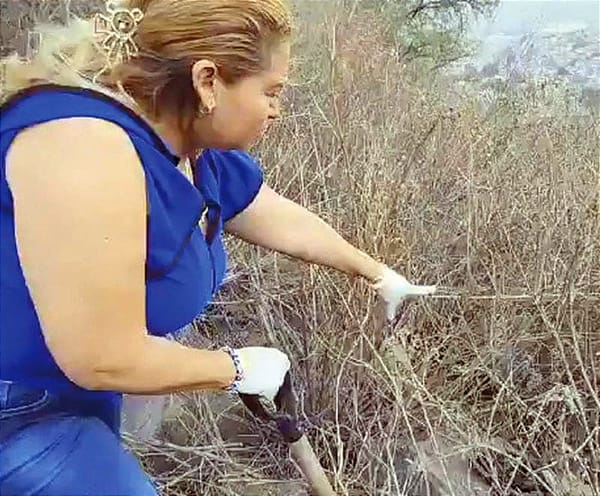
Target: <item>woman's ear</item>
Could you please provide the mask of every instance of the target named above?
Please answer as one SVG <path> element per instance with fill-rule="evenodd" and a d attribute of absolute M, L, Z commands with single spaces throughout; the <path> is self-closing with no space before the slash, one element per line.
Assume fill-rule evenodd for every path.
<path fill-rule="evenodd" d="M 192 80 L 194 88 L 199 98 L 207 113 L 211 113 L 216 105 L 216 89 L 215 85 L 217 77 L 217 70 L 216 66 L 213 62 L 206 60 L 198 60 L 192 67 Z"/>

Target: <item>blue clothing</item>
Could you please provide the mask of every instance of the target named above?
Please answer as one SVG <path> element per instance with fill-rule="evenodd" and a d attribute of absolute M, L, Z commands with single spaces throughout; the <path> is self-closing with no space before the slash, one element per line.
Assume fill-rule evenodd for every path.
<path fill-rule="evenodd" d="M 152 335 L 163 336 L 181 329 L 201 314 L 223 281 L 228 261 L 222 238 L 223 224 L 248 206 L 257 194 L 263 179 L 261 168 L 247 152 L 233 150 L 205 150 L 195 164 L 193 185 L 177 168 L 178 158 L 172 154 L 156 133 L 136 114 L 110 97 L 92 90 L 52 85 L 43 85 L 23 91 L 3 105 L 0 115 L 0 379 L 34 391 L 44 391 L 60 400 L 64 414 L 83 419 L 94 417 L 104 422 L 108 431 L 119 435 L 121 393 L 87 391 L 70 381 L 59 368 L 45 344 L 39 320 L 27 288 L 16 246 L 12 196 L 5 174 L 5 159 L 8 149 L 18 133 L 28 127 L 55 119 L 74 117 L 92 117 L 111 121 L 126 131 L 138 154 L 145 174 L 148 200 L 146 279 L 146 325 Z M 209 228 L 206 237 L 198 225 L 203 212 L 207 213 Z M 40 154 L 40 174 L 52 174 L 52 170 L 46 167 Z M 60 428 L 50 422 L 47 429 L 57 435 L 66 424 L 62 423 Z M 93 430 L 98 436 L 100 426 L 95 422 Z"/>
<path fill-rule="evenodd" d="M 84 416 L 70 413 L 70 405 L 43 390 L 34 390 L 0 382 L 0 495 L 8 496 L 158 496 L 158 491 L 134 455 L 123 447 L 118 436 L 106 424 L 94 415 Z"/>

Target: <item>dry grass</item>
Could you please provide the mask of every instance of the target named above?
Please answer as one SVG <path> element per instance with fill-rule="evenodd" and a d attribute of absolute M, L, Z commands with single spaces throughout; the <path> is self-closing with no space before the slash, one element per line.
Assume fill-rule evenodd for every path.
<path fill-rule="evenodd" d="M 442 83 L 396 61 L 373 15 L 321 3 L 298 3 L 300 23 L 295 81 L 287 97 L 287 115 L 257 150 L 272 186 L 320 214 L 359 247 L 383 259 L 414 280 L 459 289 L 459 299 L 432 299 L 412 304 L 407 325 L 395 330 L 384 325 L 372 293 L 364 284 L 328 270 L 303 265 L 230 239 L 233 277 L 192 338 L 196 344 L 268 343 L 291 353 L 308 434 L 340 495 L 391 495 L 464 494 L 580 496 L 600 495 L 598 360 L 599 283 L 598 210 L 598 120 L 592 115 L 560 110 L 553 96 L 519 94 L 483 114 L 472 101 L 463 101 L 450 109 L 442 98 L 449 92 Z M 177 417 L 164 427 L 170 443 L 133 443 L 168 495 L 304 494 L 301 483 L 284 485 L 276 482 L 299 479 L 274 431 L 249 419 L 237 404 L 219 396 L 192 396 Z M 469 473 L 482 490 L 459 488 L 456 474 Z"/>

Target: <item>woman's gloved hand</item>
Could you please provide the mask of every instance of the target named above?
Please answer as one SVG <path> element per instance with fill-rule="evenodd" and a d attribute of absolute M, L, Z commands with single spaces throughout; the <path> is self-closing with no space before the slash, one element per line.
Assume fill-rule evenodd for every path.
<path fill-rule="evenodd" d="M 386 312 L 388 321 L 392 321 L 396 316 L 397 308 L 406 298 L 415 296 L 430 295 L 436 292 L 436 286 L 431 285 L 425 286 L 411 284 L 406 278 L 388 267 L 384 267 L 381 276 L 373 283 L 373 287 L 387 304 Z"/>
<path fill-rule="evenodd" d="M 236 379 L 228 390 L 234 392 L 261 396 L 269 400 L 273 401 L 284 381 L 285 376 L 290 368 L 290 361 L 287 355 L 278 349 L 267 347 L 244 347 L 236 349 L 225 348 L 232 357 L 237 370 Z"/>

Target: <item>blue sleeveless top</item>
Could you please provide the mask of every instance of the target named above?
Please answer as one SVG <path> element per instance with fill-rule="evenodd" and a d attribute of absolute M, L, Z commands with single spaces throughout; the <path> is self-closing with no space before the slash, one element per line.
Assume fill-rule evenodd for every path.
<path fill-rule="evenodd" d="M 53 85 L 41 85 L 21 91 L 2 106 L 0 116 L 0 379 L 20 382 L 71 397 L 76 401 L 92 403 L 97 412 L 115 405 L 120 401 L 119 393 L 86 391 L 71 382 L 58 367 L 45 344 L 39 321 L 23 275 L 16 247 L 12 195 L 6 180 L 5 167 L 6 153 L 18 132 L 30 126 L 56 119 L 72 117 L 93 117 L 113 122 L 126 131 L 138 154 L 145 173 L 148 201 L 146 279 L 146 324 L 150 333 L 159 336 L 175 332 L 194 320 L 205 308 L 223 281 L 226 269 L 226 255 L 222 238 L 223 224 L 245 208 L 256 197 L 264 176 L 258 163 L 246 152 L 234 150 L 205 150 L 194 166 L 194 185 L 176 167 L 179 160 L 145 121 L 119 102 L 93 90 Z M 205 236 L 198 224 L 203 214 L 207 215 L 209 228 Z M 52 174 L 52 170 L 40 163 L 39 174 Z"/>

